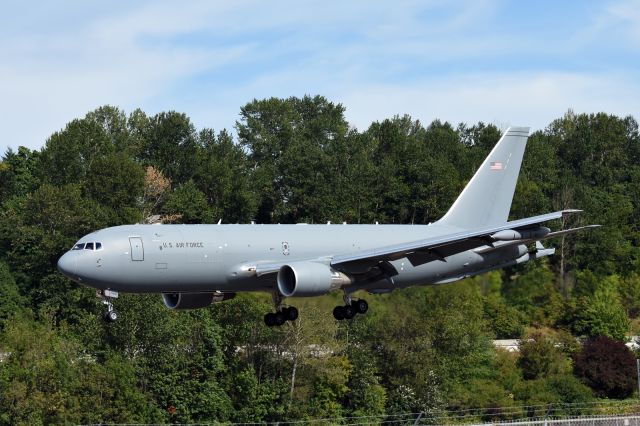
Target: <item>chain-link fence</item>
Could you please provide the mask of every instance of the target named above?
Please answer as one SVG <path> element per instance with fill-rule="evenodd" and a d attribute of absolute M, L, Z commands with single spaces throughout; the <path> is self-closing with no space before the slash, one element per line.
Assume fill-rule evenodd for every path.
<path fill-rule="evenodd" d="M 393 414 L 380 416 L 359 416 L 336 418 L 270 421 L 257 423 L 221 423 L 213 422 L 208 424 L 218 426 L 258 425 L 289 426 L 325 426 L 339 425 L 343 426 L 378 425 L 400 426 L 423 425 L 446 425 L 485 426 L 489 425 L 504 426 L 525 426 L 529 425 L 544 426 L 560 425 L 567 426 L 640 426 L 640 401 L 600 401 L 591 403 L 533 405 L 455 410 L 447 410 L 427 412 Z"/>
<path fill-rule="evenodd" d="M 484 423 L 478 424 L 483 426 L 492 425 L 497 425 L 504 426 L 508 425 L 517 426 L 550 426 L 554 425 L 571 426 L 640 426 L 640 415 L 632 416 L 579 416 L 560 419 L 551 419 L 547 418 L 541 419 L 529 419 L 521 421 L 509 422 L 502 422 Z"/>

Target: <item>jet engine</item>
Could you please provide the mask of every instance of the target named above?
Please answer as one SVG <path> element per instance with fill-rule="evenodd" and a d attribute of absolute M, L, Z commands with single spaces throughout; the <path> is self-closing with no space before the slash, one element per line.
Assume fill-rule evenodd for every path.
<path fill-rule="evenodd" d="M 206 293 L 164 293 L 162 296 L 165 306 L 170 309 L 180 310 L 204 308 L 209 306 L 213 303 L 231 299 L 235 297 L 235 293 L 210 292 Z"/>
<path fill-rule="evenodd" d="M 308 261 L 296 262 L 282 266 L 277 275 L 277 282 L 278 288 L 281 294 L 286 297 L 295 296 L 315 296 L 325 294 L 330 291 L 343 287 L 352 283 L 353 279 L 345 274 L 335 270 L 325 264 Z"/>

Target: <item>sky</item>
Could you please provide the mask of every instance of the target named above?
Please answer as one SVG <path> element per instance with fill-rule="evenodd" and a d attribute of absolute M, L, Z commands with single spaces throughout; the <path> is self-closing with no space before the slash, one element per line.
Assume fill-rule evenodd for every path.
<path fill-rule="evenodd" d="M 453 123 L 492 123 L 503 129 L 512 124 L 541 129 L 570 109 L 578 113 L 600 112 L 640 118 L 640 0 L 580 1 L 455 0 L 449 1 L 304 1 L 124 1 L 94 2 L 67 0 L 52 2 L 3 0 L 0 21 L 0 154 L 22 145 L 36 150 L 44 146 L 48 137 L 73 120 L 102 105 L 114 105 L 129 113 L 139 107 L 149 115 L 171 110 L 187 113 L 196 127 L 233 130 L 242 106 L 257 98 L 321 95 L 345 107 L 348 122 L 363 131 L 373 122 L 405 113 L 426 124 L 436 119 Z"/>

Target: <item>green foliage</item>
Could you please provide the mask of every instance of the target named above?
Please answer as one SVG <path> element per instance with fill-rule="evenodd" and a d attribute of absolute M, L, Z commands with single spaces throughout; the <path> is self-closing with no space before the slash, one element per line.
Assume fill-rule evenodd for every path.
<path fill-rule="evenodd" d="M 198 165 L 194 181 L 206 196 L 207 202 L 211 206 L 214 218 L 221 218 L 228 223 L 246 223 L 255 217 L 257 205 L 257 197 L 252 188 L 253 184 L 252 179 L 251 166 L 245 153 L 240 146 L 234 143 L 232 137 L 225 131 L 220 132 L 216 138 L 212 130 L 205 129 L 199 133 L 199 141 L 202 147 L 198 156 Z"/>
<path fill-rule="evenodd" d="M 344 115 L 344 107 L 336 105 L 319 96 L 313 97 L 306 96 L 302 98 L 255 100 L 241 108 L 241 120 L 236 124 L 240 144 L 249 151 L 249 161 L 254 164 L 254 184 L 260 195 L 260 200 L 257 220 L 264 223 L 311 221 L 324 221 L 323 209 L 331 208 L 332 182 L 341 172 L 331 162 L 328 153 L 332 146 L 344 143 L 348 128 Z"/>
<path fill-rule="evenodd" d="M 36 424 L 141 421 L 149 411 L 145 398 L 138 388 L 131 367 L 114 354 L 103 363 L 99 363 L 89 354 L 83 353 L 80 343 L 63 328 L 57 330 L 49 323 L 40 323 L 27 316 L 14 318 L 7 326 L 2 336 L 2 352 L 6 358 L 0 365 L 0 400 L 4 406 L 1 421 L 8 424 Z"/>
<path fill-rule="evenodd" d="M 508 304 L 514 306 L 519 309 L 529 322 L 536 326 L 551 326 L 557 322 L 563 309 L 563 300 L 554 282 L 554 275 L 547 263 L 543 261 L 527 264 L 521 273 L 516 275 L 509 281 L 505 282 L 503 289 L 504 297 Z"/>
<path fill-rule="evenodd" d="M 530 137 L 510 216 L 514 219 L 566 208 L 581 208 L 585 212 L 550 225 L 555 229 L 600 222 L 604 229 L 544 242 L 556 250 L 556 256 L 444 286 L 410 289 L 370 298 L 370 312 L 349 322 L 334 322 L 329 310 L 341 301 L 338 294 L 292 303 L 300 308 L 300 320 L 280 328 L 264 328 L 261 317 L 272 308 L 269 295 L 243 294 L 207 309 L 190 312 L 167 311 L 158 296 L 121 296 L 116 303 L 122 319 L 108 326 L 99 318 L 102 307 L 90 289 L 74 284 L 55 271 L 56 260 L 81 236 L 102 227 L 142 221 L 150 214 L 169 214 L 183 223 L 248 223 L 336 222 L 365 223 L 430 223 L 442 216 L 501 135 L 497 126 L 482 124 L 456 126 L 436 120 L 426 126 L 406 115 L 374 122 L 362 132 L 348 126 L 343 106 L 320 97 L 254 100 L 241 108 L 236 141 L 228 130 L 195 129 L 188 116 L 174 111 L 148 116 L 139 109 L 128 115 L 113 106 L 100 107 L 53 134 L 40 152 L 21 147 L 5 153 L 0 162 L 0 424 L 85 423 L 196 423 L 237 422 L 268 423 L 344 415 L 365 416 L 423 411 L 423 419 L 438 423 L 449 410 L 466 410 L 481 421 L 547 414 L 544 408 L 521 411 L 520 406 L 591 402 L 591 390 L 572 375 L 571 354 L 576 361 L 576 373 L 600 395 L 627 396 L 629 370 L 618 373 L 613 364 L 630 366 L 629 354 L 609 343 L 588 356 L 573 335 L 627 337 L 630 319 L 640 315 L 640 247 L 640 138 L 635 118 L 569 113 Z M 144 175 L 149 166 L 166 176 L 163 195 L 149 194 Z M 519 355 L 493 349 L 491 337 L 516 338 L 524 336 Z"/>
<path fill-rule="evenodd" d="M 355 416 L 380 415 L 385 414 L 385 407 L 387 399 L 387 392 L 384 386 L 380 385 L 380 373 L 376 364 L 371 362 L 369 352 L 354 345 L 348 347 L 348 355 L 352 365 L 348 386 L 350 390 L 347 400 L 347 407 L 352 410 L 350 415 Z"/>
<path fill-rule="evenodd" d="M 25 195 L 37 188 L 40 183 L 37 172 L 39 152 L 30 150 L 21 146 L 16 153 L 11 150 L 6 152 L 0 164 L 0 203 L 12 197 Z"/>
<path fill-rule="evenodd" d="M 494 333 L 496 338 L 501 339 L 518 338 L 522 336 L 526 320 L 525 316 L 516 308 L 507 304 L 501 296 L 497 295 L 492 295 L 485 298 L 484 303 L 484 318 L 490 325 L 491 329 Z"/>
<path fill-rule="evenodd" d="M 184 114 L 172 111 L 160 113 L 149 119 L 141 130 L 143 140 L 141 150 L 141 156 L 145 161 L 156 167 L 175 183 L 183 183 L 193 177 L 194 173 L 198 146 L 196 132 L 189 118 Z"/>
<path fill-rule="evenodd" d="M 574 377 L 567 374 L 562 374 L 533 380 L 523 381 L 518 384 L 514 391 L 514 397 L 521 401 L 523 405 L 528 407 L 524 414 L 529 417 L 539 417 L 548 415 L 549 405 L 555 405 L 560 407 L 554 410 L 558 415 L 567 414 L 575 414 L 580 413 L 580 405 L 592 401 L 593 397 L 588 387 L 584 385 Z M 576 408 L 572 408 L 571 404 L 576 404 Z"/>
<path fill-rule="evenodd" d="M 79 185 L 72 184 L 59 187 L 43 184 L 35 191 L 27 195 L 15 198 L 5 203 L 0 214 L 0 247 L 4 254 L 4 258 L 14 270 L 23 272 L 36 281 L 53 271 L 58 258 L 81 236 L 108 225 L 108 217 L 101 205 L 83 196 Z"/>
<path fill-rule="evenodd" d="M 637 273 L 633 273 L 627 277 L 621 278 L 618 287 L 618 292 L 623 305 L 630 318 L 638 318 L 640 315 L 640 275 Z"/>
<path fill-rule="evenodd" d="M 519 346 L 520 356 L 518 360 L 518 366 L 521 368 L 523 377 L 527 380 L 538 379 L 554 375 L 559 375 L 568 373 L 571 369 L 570 359 L 556 346 L 556 342 L 548 336 L 540 334 L 534 334 L 521 342 Z"/>
<path fill-rule="evenodd" d="M 27 299 L 22 295 L 8 266 L 6 263 L 0 261 L 0 329 L 4 328 L 12 319 L 12 317 L 26 307 Z"/>
<path fill-rule="evenodd" d="M 624 342 L 629 331 L 630 322 L 626 314 L 617 289 L 619 280 L 616 275 L 605 278 L 601 281 L 601 285 L 594 291 L 593 295 L 585 296 L 579 299 L 573 311 L 571 320 L 572 328 L 576 334 L 593 338 L 599 336 L 607 336 Z"/>
<path fill-rule="evenodd" d="M 189 224 L 206 223 L 210 223 L 214 220 L 205 196 L 196 186 L 193 181 L 189 181 L 181 184 L 168 196 L 163 208 L 165 214 L 171 215 L 175 214 L 180 216 L 174 223 L 185 223 Z"/>
<path fill-rule="evenodd" d="M 93 161 L 89 168 L 88 176 L 86 177 L 85 186 L 87 194 L 102 205 L 111 207 L 114 216 L 113 223 L 127 223 L 139 221 L 137 205 L 143 193 L 144 183 L 144 171 L 141 165 L 125 154 L 121 152 L 103 156 Z"/>

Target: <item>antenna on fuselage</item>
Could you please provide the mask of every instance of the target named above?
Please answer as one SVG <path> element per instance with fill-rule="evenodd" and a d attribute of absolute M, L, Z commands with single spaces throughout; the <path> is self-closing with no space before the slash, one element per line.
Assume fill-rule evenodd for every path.
<path fill-rule="evenodd" d="M 221 217 L 217 223 L 219 226 L 222 222 L 222 220 Z"/>

